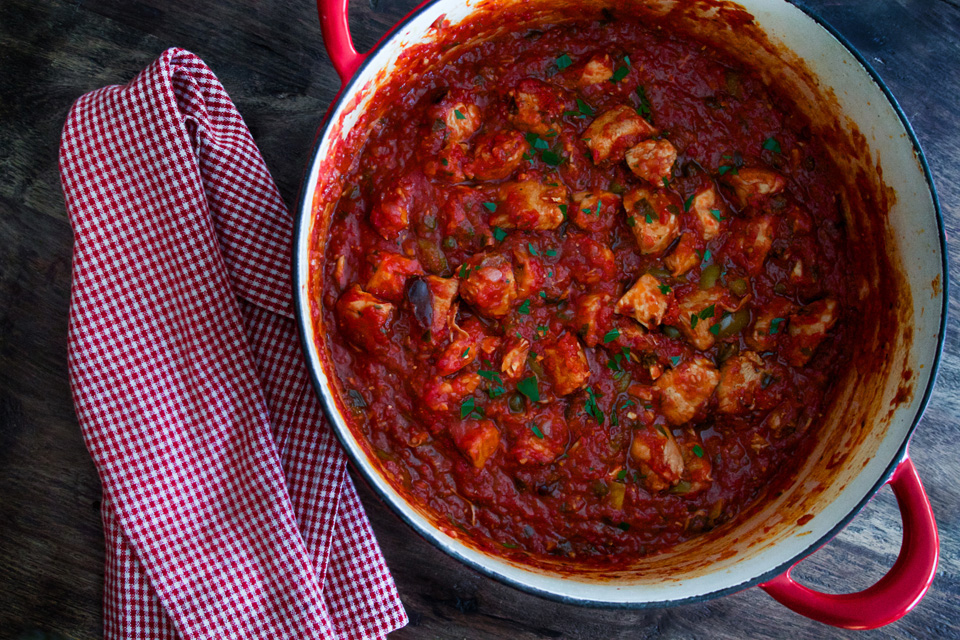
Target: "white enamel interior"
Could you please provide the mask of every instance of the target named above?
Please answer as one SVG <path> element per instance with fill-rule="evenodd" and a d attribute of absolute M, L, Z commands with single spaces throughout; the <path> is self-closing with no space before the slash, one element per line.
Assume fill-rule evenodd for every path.
<path fill-rule="evenodd" d="M 884 436 L 875 442 L 876 450 L 865 466 L 849 473 L 846 488 L 820 507 L 809 522 L 792 528 L 773 544 L 726 558 L 718 557 L 708 572 L 650 583 L 642 580 L 602 581 L 564 576 L 527 568 L 477 550 L 435 528 L 429 520 L 409 505 L 377 471 L 376 460 L 370 460 L 328 398 L 323 399 L 348 452 L 375 489 L 417 530 L 452 555 L 489 574 L 513 584 L 558 598 L 626 605 L 669 603 L 727 591 L 756 582 L 760 577 L 795 560 L 832 531 L 870 495 L 900 451 L 922 407 L 936 355 L 941 322 L 943 273 L 937 216 L 933 198 L 911 140 L 894 108 L 859 61 L 815 20 L 783 0 L 745 0 L 741 3 L 774 42 L 780 42 L 803 59 L 825 87 L 832 88 L 843 110 L 865 136 L 875 159 L 881 162 L 886 183 L 896 191 L 896 202 L 890 214 L 891 237 L 896 239 L 913 298 L 914 341 L 905 361 L 916 373 L 916 390 L 910 403 L 898 406 Z M 402 48 L 429 36 L 429 27 L 441 14 L 455 24 L 473 10 L 461 1 L 441 0 L 423 9 L 380 47 L 351 83 L 329 122 L 343 121 L 340 136 L 349 130 L 366 101 L 351 112 L 344 112 L 352 94 L 374 82 L 381 69 L 390 69 Z M 309 324 L 309 248 L 316 185 L 329 177 L 320 175 L 321 162 L 341 140 L 328 128 L 310 168 L 298 221 L 297 303 L 301 320 Z M 313 340 L 304 341 L 311 366 L 322 388 L 331 388 Z M 769 515 L 778 505 L 771 502 Z"/>

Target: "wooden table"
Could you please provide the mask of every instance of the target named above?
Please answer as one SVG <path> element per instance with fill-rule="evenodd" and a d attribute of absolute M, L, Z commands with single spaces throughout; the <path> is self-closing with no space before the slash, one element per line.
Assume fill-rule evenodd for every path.
<path fill-rule="evenodd" d="M 104 85 L 126 82 L 170 45 L 184 47 L 200 55 L 219 76 L 248 123 L 289 205 L 293 205 L 317 125 L 340 85 L 323 49 L 314 8 L 309 1 L 91 0 L 4 0 L 0 5 L 0 638 L 96 638 L 102 635 L 103 540 L 99 516 L 99 483 L 73 414 L 66 367 L 66 336 L 72 242 L 56 169 L 59 134 L 69 105 L 81 94 Z M 756 589 L 712 601 L 663 610 L 611 611 L 557 604 L 511 589 L 468 570 L 415 535 L 366 489 L 361 493 L 412 621 L 395 638 L 640 638 L 849 637 L 854 634 L 825 627 L 792 614 Z M 960 235 L 960 7 L 956 0 L 809 0 L 809 4 L 856 45 L 893 90 L 916 129 L 936 179 L 949 235 Z M 960 396 L 960 336 L 954 329 L 947 338 L 939 384 L 910 448 L 939 518 L 942 560 L 932 589 L 916 610 L 895 624 L 861 637 L 927 638 L 960 636 L 960 464 L 958 458 Z M 893 562 L 900 543 L 900 519 L 889 489 L 882 491 L 842 533 L 795 572 L 808 584 L 834 592 L 862 589 L 880 577 Z M 353 4 L 351 22 L 358 48 L 367 48 L 415 4 L 414 0 L 365 0 Z M 953 281 L 960 281 L 957 242 L 951 243 Z M 960 315 L 956 292 L 949 302 L 954 319 Z"/>

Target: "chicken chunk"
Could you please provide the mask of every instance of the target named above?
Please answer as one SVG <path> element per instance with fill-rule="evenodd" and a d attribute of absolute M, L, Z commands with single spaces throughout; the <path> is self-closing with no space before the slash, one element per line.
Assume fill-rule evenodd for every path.
<path fill-rule="evenodd" d="M 543 261 L 538 257 L 533 256 L 530 252 L 530 243 L 514 246 L 513 255 L 514 273 L 517 285 L 517 298 L 522 299 L 536 295 L 536 292 L 542 289 L 547 271 L 544 267 Z"/>
<path fill-rule="evenodd" d="M 500 442 L 500 433 L 493 421 L 485 419 L 483 420 L 469 420 L 458 422 L 453 422 L 450 426 L 450 433 L 456 447 L 473 465 L 477 469 L 482 469 L 489 458 L 496 452 Z"/>
<path fill-rule="evenodd" d="M 563 221 L 564 215 L 561 206 L 567 204 L 567 188 L 561 185 L 551 186 L 534 179 L 510 182 L 501 185 L 499 194 L 500 200 L 497 210 L 490 220 L 491 225 L 509 229 L 534 230 L 540 231 L 556 229 Z"/>
<path fill-rule="evenodd" d="M 760 352 L 773 350 L 780 337 L 785 335 L 787 318 L 797 310 L 797 306 L 786 298 L 775 297 L 756 313 L 753 327 L 745 336 L 745 340 L 752 349 Z"/>
<path fill-rule="evenodd" d="M 587 61 L 580 70 L 576 82 L 577 86 L 582 87 L 586 87 L 610 80 L 614 73 L 614 62 L 612 57 L 607 53 L 596 54 Z"/>
<path fill-rule="evenodd" d="M 662 425 L 643 427 L 634 432 L 630 452 L 632 458 L 638 465 L 645 487 L 652 492 L 658 492 L 668 488 L 679 482 L 684 470 L 684 464 L 682 452 L 675 438 L 669 429 Z"/>
<path fill-rule="evenodd" d="M 803 366 L 808 362 L 828 332 L 836 323 L 838 319 L 838 305 L 836 301 L 829 298 L 825 298 L 804 306 L 799 312 L 790 316 L 787 330 L 790 340 L 790 344 L 785 356 L 792 366 Z"/>
<path fill-rule="evenodd" d="M 678 316 L 677 325 L 681 332 L 693 346 L 700 350 L 709 349 L 715 343 L 716 337 L 711 329 L 721 317 L 723 311 L 733 311 L 738 308 L 738 304 L 734 302 L 732 295 L 719 285 L 707 290 L 696 289 L 677 299 Z"/>
<path fill-rule="evenodd" d="M 522 133 L 514 130 L 499 130 L 488 133 L 482 133 L 474 140 L 472 158 L 464 165 L 464 173 L 469 178 L 483 181 L 490 180 L 502 180 L 511 176 L 519 167 L 523 160 L 523 155 L 529 150 L 529 145 Z"/>
<path fill-rule="evenodd" d="M 442 340 L 447 336 L 448 328 L 447 322 L 451 307 L 459 288 L 459 281 L 455 278 L 444 278 L 437 276 L 429 275 L 424 277 L 413 279 L 407 289 L 406 296 L 414 317 L 422 329 L 429 332 L 429 339 L 438 342 Z"/>
<path fill-rule="evenodd" d="M 776 221 L 773 216 L 765 215 L 744 221 L 738 220 L 734 230 L 726 244 L 726 252 L 732 260 L 744 268 L 752 275 L 758 274 L 762 269 L 767 256 L 773 244 L 776 228 Z"/>
<path fill-rule="evenodd" d="M 649 274 L 644 274 L 636 282 L 618 301 L 615 308 L 616 313 L 631 317 L 648 329 L 659 325 L 668 307 L 672 293 L 664 293 L 657 278 Z"/>
<path fill-rule="evenodd" d="M 481 376 L 471 372 L 463 372 L 451 379 L 447 379 L 439 376 L 428 380 L 423 389 L 422 398 L 425 405 L 433 411 L 442 413 L 457 410 L 465 398 L 476 391 L 481 381 Z"/>
<path fill-rule="evenodd" d="M 713 363 L 705 358 L 698 356 L 693 359 L 682 362 L 676 368 L 667 370 L 654 384 L 661 394 L 661 409 L 668 422 L 673 425 L 679 425 L 691 421 L 706 405 L 719 382 L 720 375 Z"/>
<path fill-rule="evenodd" d="M 590 151 L 593 162 L 598 165 L 621 161 L 629 148 L 635 146 L 638 142 L 655 134 L 656 130 L 631 107 L 627 105 L 622 105 L 604 112 L 593 121 L 582 136 Z"/>
<path fill-rule="evenodd" d="M 679 207 L 679 197 L 665 190 L 652 190 L 644 188 L 637 188 L 624 195 L 624 206 L 627 216 L 627 223 L 633 233 L 642 254 L 656 254 L 666 250 L 669 246 L 680 234 Z"/>
<path fill-rule="evenodd" d="M 670 492 L 687 496 L 692 496 L 709 488 L 712 484 L 712 465 L 700 438 L 693 429 L 687 428 L 678 441 L 682 456 L 684 469 L 681 479 Z"/>
<path fill-rule="evenodd" d="M 666 139 L 659 140 L 643 140 L 628 150 L 625 155 L 627 166 L 637 176 L 656 186 L 660 185 L 663 179 L 671 176 L 672 168 L 677 158 L 676 148 Z"/>
<path fill-rule="evenodd" d="M 553 384 L 554 393 L 559 396 L 567 395 L 584 387 L 590 376 L 590 370 L 588 361 L 582 347 L 574 334 L 566 332 L 555 341 L 546 345 L 543 349 L 543 367 Z"/>
<path fill-rule="evenodd" d="M 450 316 L 449 322 L 451 337 L 451 341 L 437 360 L 436 367 L 439 374 L 445 376 L 460 370 L 475 361 L 480 354 L 483 341 L 488 337 L 481 322 L 473 317 L 467 319 L 462 328 L 456 324 L 455 313 Z"/>
<path fill-rule="evenodd" d="M 480 314 L 492 318 L 500 318 L 506 315 L 517 297 L 517 288 L 511 262 L 501 254 L 477 254 L 469 259 L 457 272 L 460 279 L 460 296 Z"/>
<path fill-rule="evenodd" d="M 614 255 L 611 249 L 582 233 L 570 233 L 564 242 L 563 248 L 566 259 L 566 265 L 570 268 L 573 279 L 582 284 L 591 285 L 611 280 L 615 277 L 617 269 Z"/>
<path fill-rule="evenodd" d="M 751 207 L 762 207 L 767 198 L 777 194 L 784 189 L 786 182 L 782 175 L 773 170 L 761 168 L 740 168 L 737 173 L 728 173 L 723 180 L 732 187 L 737 201 L 741 208 Z"/>
<path fill-rule="evenodd" d="M 533 78 L 526 78 L 518 83 L 517 87 L 508 93 L 513 102 L 509 121 L 517 128 L 524 131 L 528 131 L 541 135 L 548 133 L 551 127 L 562 114 L 571 106 L 570 101 L 559 88 Z"/>
<path fill-rule="evenodd" d="M 392 240 L 409 227 L 410 211 L 414 204 L 413 186 L 409 181 L 401 180 L 380 192 L 378 199 L 374 204 L 370 212 L 370 222 L 377 233 L 387 240 Z"/>
<path fill-rule="evenodd" d="M 481 109 L 475 104 L 463 101 L 459 101 L 444 107 L 443 121 L 446 126 L 447 143 L 457 143 L 469 139 L 479 128 L 481 124 Z"/>
<path fill-rule="evenodd" d="M 765 366 L 761 357 L 753 351 L 745 351 L 738 356 L 732 357 L 726 360 L 721 367 L 720 374 L 720 381 L 717 387 L 718 412 L 728 414 L 737 414 L 752 410 L 755 404 L 755 396 L 761 387 Z"/>
<path fill-rule="evenodd" d="M 501 371 L 506 379 L 513 381 L 519 380 L 525 370 L 528 355 L 530 351 L 530 343 L 526 339 L 514 337 L 511 337 L 506 344 L 501 366 Z"/>
<path fill-rule="evenodd" d="M 410 259 L 398 254 L 386 253 L 373 256 L 377 263 L 376 269 L 367 283 L 366 291 L 376 296 L 398 304 L 403 299 L 404 287 L 409 276 L 422 275 L 423 271 L 419 262 L 415 259 Z"/>
<path fill-rule="evenodd" d="M 511 442 L 508 452 L 519 464 L 549 464 L 564 452 L 568 443 L 569 431 L 563 413 L 555 402 L 545 407 L 536 409 L 534 413 L 518 417 L 522 422 L 514 425 L 510 432 Z"/>
<path fill-rule="evenodd" d="M 612 325 L 612 313 L 611 304 L 613 297 L 605 293 L 595 293 L 585 295 L 579 298 L 574 308 L 574 324 L 577 332 L 588 347 L 595 347 Z"/>
<path fill-rule="evenodd" d="M 701 263 L 701 258 L 697 251 L 697 241 L 692 233 L 683 233 L 673 250 L 664 260 L 664 264 L 671 270 L 673 276 L 677 277 L 686 273 Z"/>
<path fill-rule="evenodd" d="M 389 345 L 389 331 L 394 313 L 394 305 L 362 290 L 359 285 L 354 285 L 340 296 L 336 304 L 336 311 L 341 329 L 350 341 L 357 346 L 374 353 L 381 352 Z"/>
<path fill-rule="evenodd" d="M 616 215 L 621 205 L 621 197 L 615 193 L 598 190 L 574 193 L 573 197 L 574 203 L 569 216 L 574 225 L 586 231 L 597 233 L 608 231 L 616 223 Z"/>
<path fill-rule="evenodd" d="M 695 215 L 699 223 L 701 231 L 701 236 L 704 241 L 709 241 L 713 239 L 720 233 L 721 221 L 725 217 L 722 212 L 722 204 L 716 189 L 712 186 L 699 191 L 694 196 L 690 209 Z"/>

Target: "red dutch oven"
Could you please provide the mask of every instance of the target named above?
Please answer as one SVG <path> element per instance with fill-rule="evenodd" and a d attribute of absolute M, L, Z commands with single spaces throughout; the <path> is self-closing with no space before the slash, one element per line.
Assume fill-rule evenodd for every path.
<path fill-rule="evenodd" d="M 884 365 L 863 370 L 853 366 L 844 379 L 822 427 L 815 450 L 787 489 L 744 513 L 734 523 L 617 572 L 554 571 L 499 557 L 443 528 L 392 486 L 343 415 L 336 378 L 326 354 L 325 334 L 316 312 L 319 299 L 311 293 L 311 270 L 321 264 L 325 235 L 342 178 L 338 157 L 350 153 L 371 98 L 391 77 L 404 50 L 440 38 L 436 23 L 458 24 L 486 12 L 522 11 L 533 22 L 562 20 L 571 7 L 539 0 L 466 3 L 461 0 L 429 0 L 412 11 L 367 54 L 355 51 L 348 29 L 347 0 L 318 0 L 324 43 L 343 84 L 321 128 L 304 183 L 297 219 L 294 275 L 297 312 L 305 354 L 328 418 L 353 462 L 373 488 L 416 531 L 449 554 L 485 574 L 529 592 L 567 602 L 610 607 L 659 607 L 707 599 L 758 586 L 793 611 L 825 623 L 852 629 L 873 628 L 896 621 L 918 604 L 934 578 L 938 560 L 938 534 L 931 506 L 908 452 L 908 444 L 932 391 L 946 328 L 947 270 L 943 226 L 933 182 L 914 133 L 895 100 L 866 62 L 825 23 L 784 0 L 743 0 L 737 5 L 724 2 L 672 3 L 661 0 L 581 0 L 575 6 L 578 15 L 599 11 L 606 3 L 656 18 L 671 10 L 670 23 L 751 64 L 769 81 L 786 84 L 812 122 L 838 125 L 845 134 L 862 141 L 860 157 L 833 158 L 843 170 L 871 175 L 878 193 L 889 194 L 884 220 L 855 220 L 858 225 L 882 224 L 889 260 L 897 275 L 896 337 L 893 344 L 877 345 L 864 335 L 861 352 L 885 348 Z M 791 579 L 791 568 L 838 533 L 885 483 L 893 488 L 903 519 L 903 540 L 893 568 L 874 586 L 857 593 L 834 595 L 814 591 Z M 750 17 L 749 29 L 732 29 L 724 20 L 727 11 L 742 17 L 745 10 Z"/>

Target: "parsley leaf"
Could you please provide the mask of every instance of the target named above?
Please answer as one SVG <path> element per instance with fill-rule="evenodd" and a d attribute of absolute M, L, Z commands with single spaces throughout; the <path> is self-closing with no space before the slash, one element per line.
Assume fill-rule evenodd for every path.
<path fill-rule="evenodd" d="M 683 206 L 683 210 L 685 213 L 690 211 L 690 208 L 694 199 L 695 195 L 696 194 L 693 194 L 690 196 L 684 201 Z"/>
<path fill-rule="evenodd" d="M 762 148 L 770 151 L 776 153 L 781 153 L 781 146 L 779 142 L 773 137 L 768 137 L 762 144 Z"/>
<path fill-rule="evenodd" d="M 603 343 L 606 344 L 611 342 L 617 339 L 620 335 L 619 329 L 615 328 L 606 333 L 603 337 Z"/>
<path fill-rule="evenodd" d="M 704 455 L 704 451 L 700 445 L 695 445 L 692 449 L 693 452 L 698 458 L 702 458 Z"/>
<path fill-rule="evenodd" d="M 544 252 L 546 256 L 551 257 L 556 256 L 558 252 L 554 249 L 549 249 Z"/>
<path fill-rule="evenodd" d="M 518 309 L 518 312 L 523 315 L 528 315 L 530 312 L 530 299 L 524 301 Z"/>
<path fill-rule="evenodd" d="M 695 329 L 699 321 L 699 318 L 697 314 L 691 314 L 690 321 L 690 323 L 691 329 Z"/>
<path fill-rule="evenodd" d="M 530 254 L 530 255 L 535 256 L 535 257 L 539 255 L 537 250 L 532 243 L 528 243 L 528 250 Z"/>
<path fill-rule="evenodd" d="M 722 215 L 720 210 L 716 209 L 711 209 L 710 214 L 719 222 L 723 221 L 725 219 Z"/>
<path fill-rule="evenodd" d="M 675 356 L 670 358 L 673 367 L 676 367 L 679 363 L 681 359 L 679 356 Z"/>
<path fill-rule="evenodd" d="M 563 158 L 558 154 L 550 150 L 546 150 L 541 153 L 541 158 L 543 162 L 551 166 L 559 166 L 563 162 Z"/>
<path fill-rule="evenodd" d="M 585 404 L 585 411 L 596 420 L 599 424 L 603 424 L 604 418 L 604 414 L 597 404 L 597 399 L 598 395 L 593 391 L 592 387 L 587 386 L 587 390 L 588 398 Z"/>
<path fill-rule="evenodd" d="M 501 228 L 497 227 L 493 227 L 493 235 L 496 241 L 500 242 L 504 240 L 508 235 L 506 231 Z"/>
<path fill-rule="evenodd" d="M 636 113 L 648 121 L 652 123 L 652 114 L 651 105 L 645 91 L 645 89 L 642 85 L 637 87 L 636 92 L 640 102 Z"/>
<path fill-rule="evenodd" d="M 539 402 L 540 398 L 537 377 L 535 375 L 522 379 L 517 385 L 517 390 L 528 398 L 531 402 Z"/>
<path fill-rule="evenodd" d="M 529 425 L 533 433 L 537 438 L 541 439 L 545 438 L 544 434 L 541 430 L 536 423 L 531 422 Z"/>
<path fill-rule="evenodd" d="M 712 304 L 700 312 L 699 317 L 704 320 L 711 318 L 715 315 L 715 304 Z"/>
<path fill-rule="evenodd" d="M 460 410 L 461 419 L 466 419 L 469 417 L 483 418 L 484 414 L 482 407 L 477 407 L 475 404 L 475 400 L 472 396 L 467 398 L 462 402 Z"/>
<path fill-rule="evenodd" d="M 671 288 L 669 285 L 661 284 L 658 288 L 663 295 L 667 295 L 671 292 Z"/>
<path fill-rule="evenodd" d="M 462 120 L 466 119 L 466 117 L 460 110 L 456 109 L 454 110 L 455 118 L 458 120 Z"/>
<path fill-rule="evenodd" d="M 611 78 L 611 82 L 617 83 L 624 79 L 629 73 L 629 68 L 626 66 L 622 66 L 617 68 Z"/>
<path fill-rule="evenodd" d="M 576 99 L 580 114 L 584 116 L 594 116 L 594 111 L 586 102 L 579 98 Z"/>
<path fill-rule="evenodd" d="M 485 208 L 492 213 L 497 211 L 497 207 L 496 203 L 492 202 L 484 202 L 482 203 Z"/>
<path fill-rule="evenodd" d="M 556 58 L 555 62 L 559 70 L 567 69 L 566 68 L 572 65 L 572 59 L 565 53 L 557 58 Z"/>
<path fill-rule="evenodd" d="M 769 335 L 774 335 L 778 333 L 780 329 L 781 324 L 786 320 L 780 317 L 778 317 L 771 320 L 769 331 Z"/>

